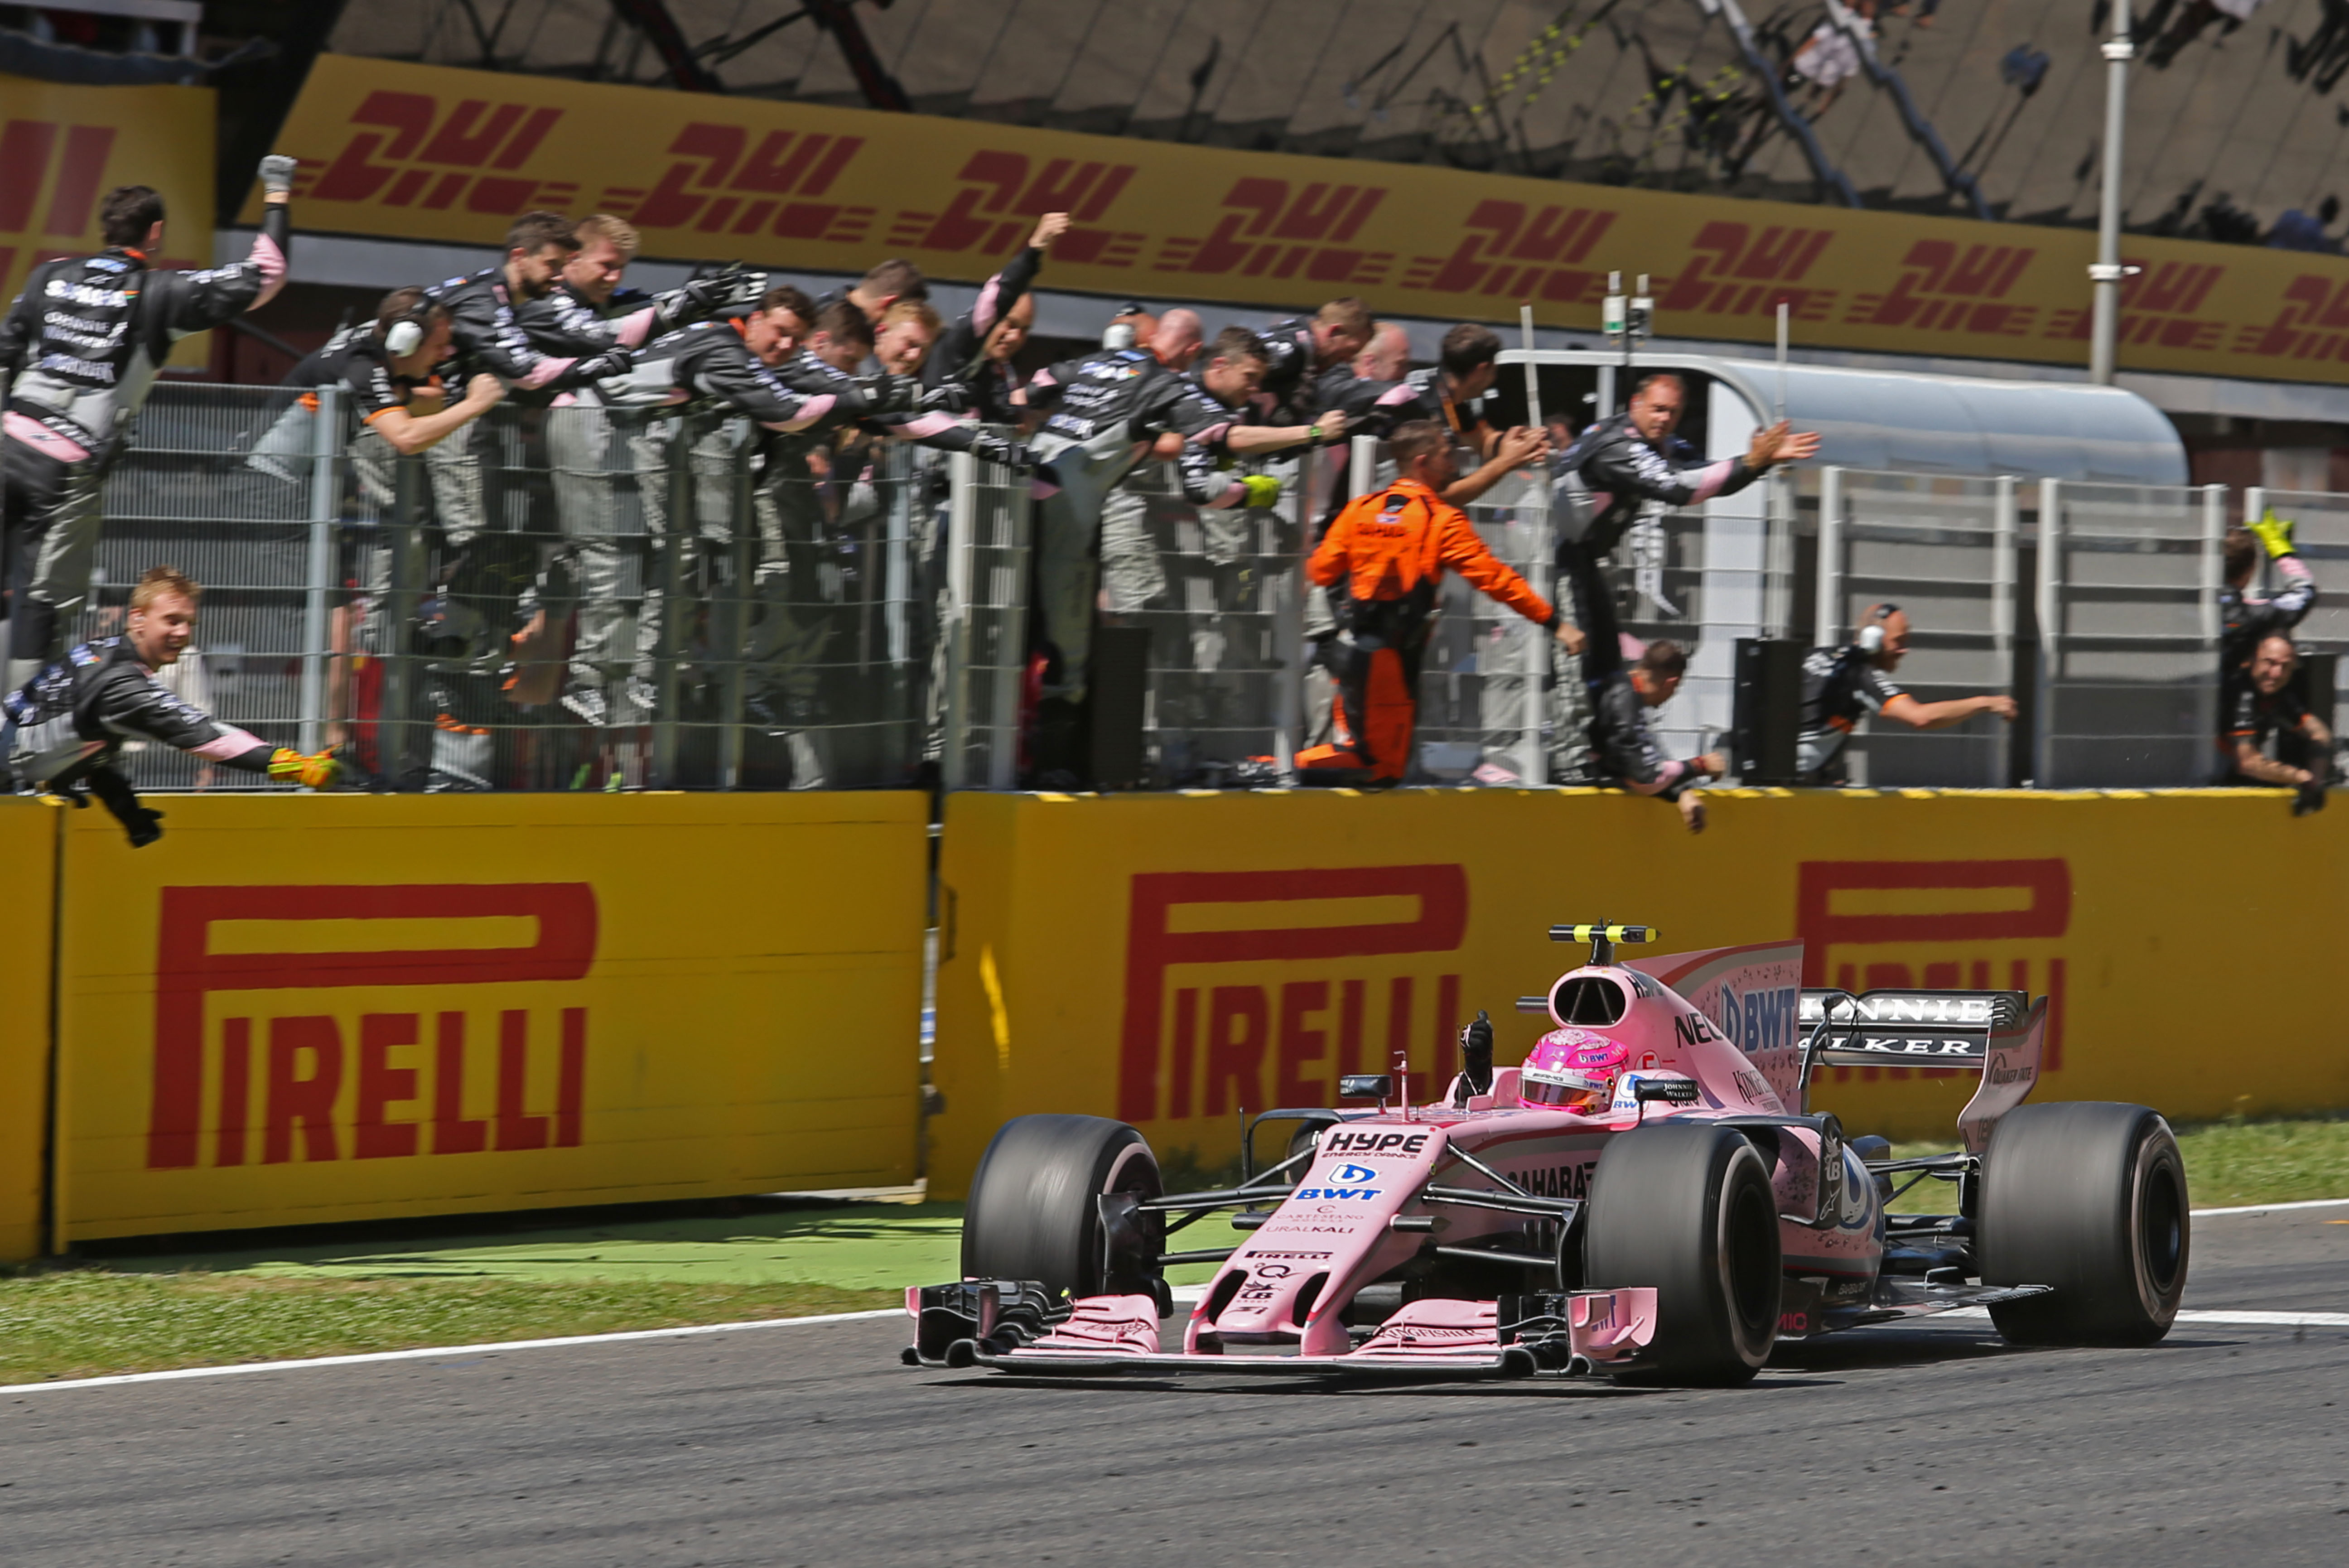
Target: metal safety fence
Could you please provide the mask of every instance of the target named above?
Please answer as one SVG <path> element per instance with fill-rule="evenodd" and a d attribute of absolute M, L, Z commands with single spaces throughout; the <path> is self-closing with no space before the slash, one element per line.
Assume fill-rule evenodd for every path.
<path fill-rule="evenodd" d="M 327 392 L 168 384 L 156 389 L 105 490 L 105 524 L 78 635 L 119 632 L 129 587 L 147 566 L 170 562 L 206 585 L 196 648 L 162 677 L 191 701 L 279 745 L 339 747 L 375 786 L 412 790 L 1020 786 L 1045 660 L 1033 615 L 1039 544 L 1027 475 L 856 431 L 821 441 L 779 440 L 741 421 L 667 408 L 501 408 L 424 452 L 404 454 Z M 1816 471 L 1815 513 L 1784 483 L 1639 517 L 1610 563 L 1617 614 L 1631 647 L 1671 637 L 1691 652 L 1688 680 L 1650 721 L 1673 755 L 1717 747 L 1729 725 L 1734 643 L 1803 629 L 1821 648 L 1846 643 L 1869 604 L 1898 603 L 1910 616 L 1913 647 L 1895 679 L 1922 702 L 1987 691 L 2015 697 L 2022 715 L 1919 732 L 1880 721 L 1863 725 L 1842 760 L 1854 784 L 2140 786 L 2205 783 L 2216 774 L 2220 539 L 2228 521 L 2271 508 L 2291 517 L 2320 582 L 2349 560 L 2349 495 L 2092 484 L 1831 468 Z M 1269 466 L 1287 487 L 1274 508 L 1212 510 L 1185 500 L 1170 465 L 1144 461 L 1110 496 L 1099 537 L 1099 624 L 1144 635 L 1140 784 L 1174 788 L 1292 782 L 1296 753 L 1330 738 L 1332 685 L 1316 658 L 1333 624 L 1305 568 L 1314 542 L 1345 500 L 1392 475 L 1371 440 Z M 1583 670 L 1538 628 L 1453 577 L 1421 653 L 1413 781 L 1451 784 L 1590 780 Z M 1537 473 L 1509 476 L 1467 510 L 1488 547 L 1549 597 L 1558 520 Z M 129 764 L 142 788 L 242 788 L 257 781 L 158 747 L 134 745 Z M 2335 589 L 2298 630 L 2304 649 L 2349 652 L 2349 597 Z"/>

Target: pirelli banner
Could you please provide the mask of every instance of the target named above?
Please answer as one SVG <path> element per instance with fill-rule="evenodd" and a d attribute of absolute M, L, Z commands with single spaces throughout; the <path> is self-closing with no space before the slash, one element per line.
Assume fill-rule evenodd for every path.
<path fill-rule="evenodd" d="M 5 896 L 0 896 L 0 942 L 10 958 L 5 1003 L 0 1002 L 0 1262 L 31 1257 L 43 1251 L 45 1164 L 51 1066 L 49 962 L 54 931 L 57 805 L 21 797 L 0 795 L 0 864 L 6 867 Z"/>
<path fill-rule="evenodd" d="M 982 280 L 1046 210 L 1071 211 L 1075 224 L 1049 264 L 1051 286 L 1117 296 L 1303 306 L 1350 292 L 1394 315 L 1515 321 L 1521 299 L 1548 326 L 1595 330 L 1608 270 L 1653 274 L 1662 334 L 1767 343 L 1779 301 L 1789 303 L 1797 341 L 1819 346 L 2085 365 L 2093 235 L 2084 231 L 1704 197 L 1022 129 L 995 124 L 329 57 L 319 59 L 277 146 L 303 161 L 296 225 L 351 234 L 495 244 L 512 215 L 534 207 L 624 214 L 645 232 L 647 254 L 851 273 L 894 253 L 946 279 Z M 2288 380 L 2349 381 L 2349 260 L 2258 248 L 2129 238 L 2120 351 L 2125 368 Z"/>
<path fill-rule="evenodd" d="M 926 800 L 918 794 L 166 797 L 167 836 L 135 852 L 102 812 L 65 814 L 58 943 L 58 1147 L 53 1189 L 57 1244 L 110 1236 L 905 1182 L 915 1175 L 926 852 Z"/>
<path fill-rule="evenodd" d="M 15 300 L 31 266 L 60 254 L 90 252 L 103 247 L 98 200 L 108 189 L 126 184 L 150 185 L 165 197 L 168 216 L 162 267 L 210 267 L 213 249 L 215 92 L 212 88 L 172 86 L 84 87 L 0 75 L 0 302 Z M 209 333 L 184 341 L 172 358 L 181 365 L 202 364 Z"/>
<path fill-rule="evenodd" d="M 1715 994 L 1711 1016 L 1749 1052 L 1794 1046 L 1799 987 L 2014 989 L 2050 999 L 2050 1022 L 2037 1098 L 2141 1101 L 2181 1120 L 2349 1106 L 2349 1042 L 2325 983 L 2349 919 L 2349 815 L 2291 817 L 2280 792 L 2136 794 L 1719 792 L 1701 837 L 1655 801 L 1588 792 L 1410 792 L 1359 798 L 1321 792 L 1205 796 L 951 796 L 945 836 L 936 1075 L 947 1109 L 929 1124 L 933 1193 L 957 1195 L 1002 1119 L 1030 1111 L 1091 1112 L 1139 1125 L 1161 1153 L 1187 1148 L 1210 1168 L 1234 1156 L 1240 1111 L 1333 1104 L 1336 1078 L 1408 1058 L 1417 1097 L 1456 1071 L 1455 1032 L 1481 1008 L 1493 1013 L 1502 1064 L 1518 1063 L 1547 1022 L 1513 1011 L 1585 955 L 1546 938 L 1552 923 L 1608 919 L 1656 924 L 1662 944 L 1624 957 L 1799 940 L 1803 954 L 1775 984 Z M 1980 1074 L 1890 1064 L 1825 1069 L 1813 1096 L 1851 1131 L 1950 1139 Z M 2243 866 L 2292 866 L 2290 879 L 2245 878 Z"/>

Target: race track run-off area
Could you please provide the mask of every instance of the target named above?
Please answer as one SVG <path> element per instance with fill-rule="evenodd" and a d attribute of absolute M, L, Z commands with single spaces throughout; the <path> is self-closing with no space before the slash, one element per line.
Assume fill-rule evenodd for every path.
<path fill-rule="evenodd" d="M 68 1564 L 669 1564 L 1650 1561 L 1662 1563 L 2340 1563 L 2349 1528 L 2349 1206 L 2209 1216 L 2197 1222 L 2188 1318 L 2156 1349 L 2034 1351 L 2004 1347 L 1979 1317 L 1851 1334 L 1783 1353 L 1751 1387 L 1727 1392 L 1619 1390 L 1602 1383 L 1354 1386 L 1268 1380 L 1036 1381 L 898 1366 L 904 1319 L 873 1318 L 13 1393 L 0 1397 L 0 1536 L 10 1568 Z"/>

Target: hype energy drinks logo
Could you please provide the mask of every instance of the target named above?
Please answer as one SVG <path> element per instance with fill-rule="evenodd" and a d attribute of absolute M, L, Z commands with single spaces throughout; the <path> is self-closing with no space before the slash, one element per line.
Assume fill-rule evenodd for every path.
<path fill-rule="evenodd" d="M 2061 1069 L 2067 968 L 2063 948 L 2073 904 L 2073 883 L 2067 860 L 2050 858 L 1995 860 L 1804 862 L 1799 866 L 1796 923 L 1804 943 L 1805 985 L 1833 986 L 1857 993 L 1878 989 L 2014 990 L 2050 999 L 2041 1071 Z M 1829 1068 L 1836 1079 L 1909 1076 L 1909 1067 Z M 1950 1069 L 1919 1068 L 1920 1073 L 1943 1076 Z"/>
<path fill-rule="evenodd" d="M 529 1150 L 582 1145 L 589 1008 L 560 983 L 584 980 L 595 956 L 599 922 L 593 888 L 585 883 L 167 888 L 161 890 L 147 1168 L 159 1169 Z M 402 940 L 462 938 L 468 922 L 497 922 L 489 932 L 505 936 L 526 919 L 535 936 L 523 946 L 402 946 Z M 547 1001 L 517 1007 L 512 982 L 549 982 Z M 500 987 L 492 1005 L 470 1004 L 469 988 Z"/>
<path fill-rule="evenodd" d="M 1226 1116 L 1237 1109 L 1330 1103 L 1336 1076 L 1384 1068 L 1402 1050 L 1439 1083 L 1456 1068 L 1456 1033 L 1462 1020 L 1459 950 L 1466 931 L 1469 898 L 1466 868 L 1455 864 L 1216 873 L 1147 873 L 1132 877 L 1119 1070 L 1118 1116 L 1130 1123 Z M 1412 1086 L 1423 1098 L 1427 1079 Z"/>

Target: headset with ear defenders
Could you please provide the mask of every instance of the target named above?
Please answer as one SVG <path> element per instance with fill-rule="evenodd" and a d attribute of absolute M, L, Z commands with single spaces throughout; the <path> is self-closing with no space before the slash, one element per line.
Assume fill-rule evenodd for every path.
<path fill-rule="evenodd" d="M 1870 623 L 1860 630 L 1855 643 L 1865 653 L 1872 656 L 1882 650 L 1886 641 L 1885 624 L 1892 614 L 1899 613 L 1899 606 L 1885 602 L 1876 607 L 1870 616 Z"/>
<path fill-rule="evenodd" d="M 420 299 L 408 311 L 393 318 L 385 330 L 383 341 L 386 351 L 393 357 L 403 357 L 415 352 L 425 342 L 426 324 L 435 303 L 427 297 Z"/>

